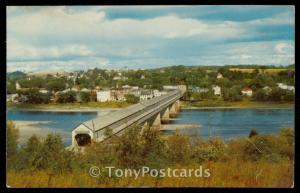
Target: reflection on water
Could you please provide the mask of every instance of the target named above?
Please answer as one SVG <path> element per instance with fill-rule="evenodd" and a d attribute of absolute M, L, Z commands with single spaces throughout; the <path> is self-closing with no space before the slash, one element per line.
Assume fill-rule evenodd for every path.
<path fill-rule="evenodd" d="M 220 136 L 226 139 L 248 136 L 251 129 L 255 129 L 260 133 L 276 133 L 281 128 L 288 128 L 286 127 L 294 128 L 294 109 L 202 109 L 196 110 L 182 110 L 175 119 L 173 119 L 167 124 L 195 124 L 202 125 L 198 128 L 186 129 L 182 129 L 181 132 L 189 135 L 199 135 L 203 137 L 207 137 L 211 135 Z M 7 115 L 8 120 L 29 121 L 51 121 L 47 124 L 41 124 L 40 127 L 47 128 L 59 133 L 69 133 L 65 141 L 65 145 L 71 145 L 71 133 L 72 129 L 82 122 L 97 117 L 97 112 L 61 112 L 17 111 L 9 111 Z M 172 131 L 164 131 L 167 133 L 172 133 Z"/>

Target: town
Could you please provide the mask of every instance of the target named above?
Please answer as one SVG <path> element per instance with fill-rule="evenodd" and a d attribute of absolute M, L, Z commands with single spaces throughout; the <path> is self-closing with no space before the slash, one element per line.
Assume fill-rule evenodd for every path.
<path fill-rule="evenodd" d="M 94 102 L 125 102 L 133 104 L 166 94 L 169 90 L 180 89 L 187 90 L 184 99 L 190 101 L 199 101 L 209 99 L 221 99 L 225 101 L 239 101 L 245 98 L 257 101 L 293 101 L 295 89 L 294 86 L 294 72 L 293 65 L 285 68 L 281 68 L 254 66 L 250 66 L 235 68 L 229 66 L 223 67 L 194 67 L 176 66 L 157 69 L 145 70 L 130 70 L 126 69 L 116 70 L 91 69 L 86 71 L 67 72 L 52 74 L 48 73 L 40 74 L 28 74 L 21 72 L 8 73 L 7 84 L 7 102 L 18 104 L 23 103 L 39 104 L 58 103 L 72 103 L 77 102 L 81 103 Z"/>

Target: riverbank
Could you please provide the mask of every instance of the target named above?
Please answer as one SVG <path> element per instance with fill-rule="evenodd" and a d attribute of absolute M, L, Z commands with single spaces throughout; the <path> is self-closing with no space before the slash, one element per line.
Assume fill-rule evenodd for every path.
<path fill-rule="evenodd" d="M 251 108 L 255 109 L 256 108 L 273 109 L 277 109 L 294 108 L 295 104 L 292 102 L 261 102 L 245 100 L 243 101 L 233 102 L 218 100 L 206 100 L 202 101 L 193 102 L 187 101 L 181 101 L 181 108 L 184 109 L 234 109 Z"/>
<path fill-rule="evenodd" d="M 19 143 L 21 144 L 25 144 L 29 138 L 33 135 L 35 135 L 41 138 L 44 138 L 50 133 L 56 132 L 54 130 L 46 128 L 43 128 L 43 124 L 44 125 L 51 123 L 50 121 L 12 121 L 19 130 L 19 135 L 20 133 L 19 139 Z M 59 132 L 63 140 L 69 138 L 68 133 L 59 131 L 61 132 Z"/>
<path fill-rule="evenodd" d="M 53 112 L 96 112 L 111 111 L 118 110 L 122 108 L 124 108 L 130 105 L 130 104 L 124 102 L 120 102 L 119 104 L 116 102 L 104 102 L 106 103 L 98 102 L 91 102 L 87 103 L 73 103 L 61 104 L 57 103 L 43 104 L 17 104 L 7 103 L 7 106 L 8 110 L 29 111 L 41 111 L 48 112 L 46 111 Z"/>

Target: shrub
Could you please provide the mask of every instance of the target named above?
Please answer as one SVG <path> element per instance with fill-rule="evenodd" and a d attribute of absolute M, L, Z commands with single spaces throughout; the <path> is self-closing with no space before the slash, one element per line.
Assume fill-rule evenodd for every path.
<path fill-rule="evenodd" d="M 188 161 L 190 157 L 191 152 L 191 148 L 189 142 L 189 138 L 186 136 L 180 134 L 178 129 L 176 132 L 174 135 L 170 136 L 167 142 L 168 150 L 168 155 L 171 162 L 180 163 L 184 163 Z"/>
<path fill-rule="evenodd" d="M 219 138 L 212 138 L 207 141 L 198 140 L 195 144 L 193 148 L 192 158 L 196 161 L 198 162 L 211 161 L 215 161 L 220 160 L 226 156 L 227 147 L 223 140 Z"/>

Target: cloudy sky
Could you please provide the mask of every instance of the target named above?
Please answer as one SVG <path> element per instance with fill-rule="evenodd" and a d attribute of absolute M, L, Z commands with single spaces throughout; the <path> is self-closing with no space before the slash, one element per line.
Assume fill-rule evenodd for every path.
<path fill-rule="evenodd" d="M 290 6 L 63 6 L 23 7 L 9 6 L 7 10 L 7 71 L 21 70 L 26 72 L 45 71 L 58 71 L 63 70 L 70 71 L 82 69 L 86 70 L 94 67 L 112 69 L 126 67 L 130 69 L 143 68 L 151 68 L 182 64 L 191 66 L 204 65 L 249 64 L 274 65 L 288 65 L 294 63 L 295 14 L 294 7 Z"/>

